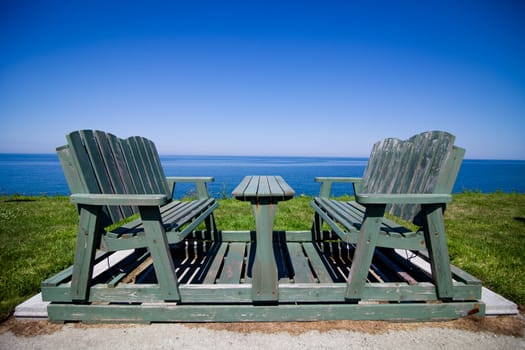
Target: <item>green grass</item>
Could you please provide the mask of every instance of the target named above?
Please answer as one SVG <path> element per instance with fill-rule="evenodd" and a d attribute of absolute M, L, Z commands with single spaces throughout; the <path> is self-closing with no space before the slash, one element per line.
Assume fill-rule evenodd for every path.
<path fill-rule="evenodd" d="M 11 313 L 16 305 L 39 291 L 40 281 L 65 268 L 71 264 L 73 259 L 77 218 L 75 207 L 69 204 L 69 199 L 65 197 L 30 197 L 13 196 L 9 197 L 0 197 L 0 241 L 2 245 L 0 252 L 0 319 L 3 319 Z"/>
<path fill-rule="evenodd" d="M 307 196 L 300 196 L 289 201 L 279 202 L 278 207 L 278 211 L 275 218 L 274 227 L 276 231 L 287 230 L 291 231 L 310 230 L 314 213 L 308 203 L 313 199 Z M 255 221 L 250 204 L 233 199 L 222 199 L 219 206 L 215 211 L 215 215 L 217 227 L 222 230 L 240 231 L 243 230 L 253 230 L 255 227 Z"/>
<path fill-rule="evenodd" d="M 483 284 L 520 305 L 525 306 L 525 194 L 502 194 L 461 193 L 454 196 L 453 201 L 448 207 L 445 217 L 452 263 L 482 280 Z M 2 245 L 0 252 L 0 320 L 4 320 L 13 312 L 16 305 L 38 292 L 40 282 L 72 264 L 76 233 L 77 217 L 75 208 L 66 197 L 46 197 L 0 196 L 0 241 Z M 308 203 L 312 197 L 300 196 L 292 200 L 280 203 L 275 224 L 275 230 L 310 230 L 313 213 Z M 251 230 L 255 224 L 249 203 L 224 198 L 215 213 L 218 227 L 224 230 Z"/>
<path fill-rule="evenodd" d="M 507 194 L 497 193 L 491 194 L 465 193 L 460 195 L 455 195 L 453 201 L 448 207 L 445 218 L 449 245 L 449 252 L 452 263 L 482 280 L 484 285 L 522 306 L 525 305 L 525 194 Z"/>

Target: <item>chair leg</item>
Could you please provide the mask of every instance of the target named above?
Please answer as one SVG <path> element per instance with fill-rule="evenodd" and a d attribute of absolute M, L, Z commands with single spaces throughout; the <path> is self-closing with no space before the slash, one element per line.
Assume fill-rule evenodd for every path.
<path fill-rule="evenodd" d="M 431 269 L 434 282 L 436 286 L 438 298 L 442 300 L 450 300 L 453 296 L 453 291 L 452 276 L 450 266 L 450 262 L 446 237 L 442 205 L 427 205 L 421 206 L 425 215 L 424 226 L 424 234 L 431 264 Z"/>
<path fill-rule="evenodd" d="M 177 278 L 167 238 L 161 219 L 161 215 L 158 207 L 139 207 L 140 213 L 144 226 L 145 234 L 153 261 L 153 264 L 160 288 L 163 292 L 164 300 L 169 301 L 180 301 Z"/>
<path fill-rule="evenodd" d="M 206 229 L 207 231 L 206 236 L 210 236 L 206 238 L 216 241 L 219 239 L 215 221 L 213 213 L 212 212 L 205 220 Z"/>
<path fill-rule="evenodd" d="M 347 283 L 347 288 L 345 297 L 348 301 L 357 302 L 362 296 L 366 281 L 372 261 L 385 209 L 385 205 L 367 205 L 363 222 L 360 231 Z"/>
<path fill-rule="evenodd" d="M 316 212 L 315 211 L 314 217 L 314 221 L 312 225 L 312 237 L 314 241 L 322 241 L 323 237 L 322 236 L 322 232 L 323 220 L 320 215 Z"/>
<path fill-rule="evenodd" d="M 80 302 L 87 302 L 89 297 L 89 285 L 93 272 L 95 254 L 100 238 L 98 234 L 99 226 L 99 222 L 101 207 L 97 206 L 79 205 L 80 216 L 74 260 L 73 270 L 71 284 L 71 297 L 73 301 Z"/>

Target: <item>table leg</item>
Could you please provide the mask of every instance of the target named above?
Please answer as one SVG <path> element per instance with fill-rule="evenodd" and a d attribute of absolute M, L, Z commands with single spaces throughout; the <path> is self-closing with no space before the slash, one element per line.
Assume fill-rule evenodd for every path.
<path fill-rule="evenodd" d="M 278 272 L 273 249 L 273 227 L 275 215 L 277 208 L 277 204 L 252 204 L 252 208 L 254 213 L 256 224 L 256 249 L 254 261 L 252 269 L 252 298 L 254 302 L 274 302 L 278 301 Z"/>

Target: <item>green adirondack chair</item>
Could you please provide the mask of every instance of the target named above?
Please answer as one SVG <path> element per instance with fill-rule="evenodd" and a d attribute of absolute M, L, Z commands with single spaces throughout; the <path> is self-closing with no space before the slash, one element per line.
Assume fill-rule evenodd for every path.
<path fill-rule="evenodd" d="M 357 244 L 348 278 L 346 299 L 354 301 L 362 300 L 368 274 L 376 248 L 383 247 L 394 249 L 416 250 L 427 251 L 432 271 L 432 278 L 436 286 L 436 297 L 441 300 L 453 300 L 455 295 L 446 239 L 443 215 L 446 206 L 452 199 L 451 194 L 465 151 L 464 149 L 454 145 L 455 137 L 449 133 L 437 131 L 418 134 L 405 141 L 392 138 L 386 139 L 375 144 L 369 159 L 363 178 L 316 178 L 321 184 L 320 196 L 314 199 L 311 204 L 315 211 L 315 218 L 313 227 L 314 239 L 318 241 L 337 238 L 346 244 Z M 356 201 L 347 202 L 338 201 L 329 198 L 332 184 L 338 182 L 353 183 Z M 413 231 L 385 217 L 385 213 L 413 223 L 419 228 Z M 323 232 L 323 223 L 327 223 L 331 229 L 330 233 Z"/>
<path fill-rule="evenodd" d="M 216 233 L 213 211 L 218 205 L 216 201 L 208 195 L 206 185 L 212 178 L 165 177 L 155 145 L 149 140 L 142 137 L 118 138 L 112 134 L 100 131 L 84 130 L 67 134 L 68 145 L 56 148 L 71 192 L 71 202 L 78 205 L 79 217 L 78 236 L 69 295 L 70 301 L 85 302 L 89 299 L 91 286 L 96 282 L 92 280 L 93 268 L 100 257 L 96 258 L 96 251 L 116 252 L 120 250 L 137 249 L 138 254 L 145 256 L 146 250 L 151 254 L 158 283 L 157 287 L 165 300 L 175 301 L 180 300 L 177 278 L 169 245 L 181 242 L 203 222 L 206 226 L 207 239 L 211 239 Z M 171 198 L 176 182 L 195 182 L 199 199 L 192 201 L 178 201 Z M 60 281 L 60 277 L 43 282 L 43 287 L 56 285 Z M 119 225 L 120 221 L 133 217 L 130 222 Z"/>

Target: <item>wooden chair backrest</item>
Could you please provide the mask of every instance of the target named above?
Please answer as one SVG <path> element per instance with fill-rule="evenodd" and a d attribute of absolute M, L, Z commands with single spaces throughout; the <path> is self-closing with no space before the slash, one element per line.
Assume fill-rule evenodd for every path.
<path fill-rule="evenodd" d="M 101 131 L 82 130 L 70 133 L 66 137 L 68 144 L 57 148 L 57 152 L 71 193 L 114 194 L 165 194 L 171 199 L 171 193 L 163 171 L 158 153 L 153 142 L 143 137 L 134 136 L 126 139 L 121 139 L 109 133 Z M 126 206 L 104 208 L 107 217 L 104 224 L 115 223 L 137 212 L 137 208 Z"/>
<path fill-rule="evenodd" d="M 465 153 L 464 149 L 454 145 L 455 136 L 449 133 L 441 131 L 429 131 L 414 136 L 406 140 L 390 138 L 377 142 L 373 147 L 361 184 L 355 189 L 360 193 L 380 193 L 384 194 L 395 193 L 434 193 L 451 194 L 455 182 Z M 416 205 L 397 204 L 387 207 L 387 212 L 404 219 L 413 222 L 420 210 L 420 206 Z"/>

